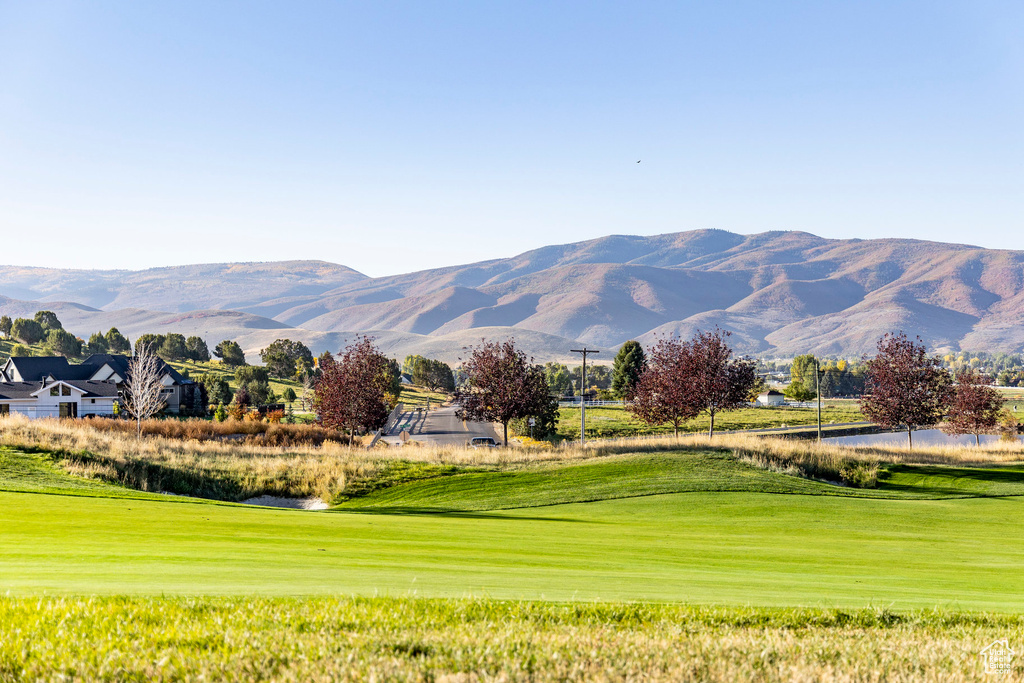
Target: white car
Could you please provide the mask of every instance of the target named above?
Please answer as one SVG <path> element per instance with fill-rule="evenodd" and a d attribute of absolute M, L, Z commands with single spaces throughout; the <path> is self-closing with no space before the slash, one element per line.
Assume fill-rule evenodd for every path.
<path fill-rule="evenodd" d="M 470 447 L 475 449 L 480 448 L 497 448 L 499 445 L 494 438 L 488 437 L 473 437 L 469 443 Z"/>

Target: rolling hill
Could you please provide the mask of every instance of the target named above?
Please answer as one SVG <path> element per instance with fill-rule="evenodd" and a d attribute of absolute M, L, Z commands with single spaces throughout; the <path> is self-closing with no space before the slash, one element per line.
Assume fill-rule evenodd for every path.
<path fill-rule="evenodd" d="M 0 266 L 0 313 L 23 315 L 41 307 L 53 308 L 72 331 L 82 335 L 114 324 L 128 334 L 174 331 L 205 336 L 211 342 L 237 337 L 250 354 L 279 336 L 301 339 L 318 350 L 334 349 L 357 333 L 372 333 L 390 353 L 420 352 L 455 361 L 464 346 L 483 337 L 515 335 L 538 360 L 565 358 L 573 341 L 610 350 L 632 337 L 647 342 L 662 334 L 686 335 L 716 326 L 733 332 L 733 343 L 740 352 L 776 357 L 808 352 L 839 355 L 869 354 L 882 333 L 897 330 L 919 335 L 935 350 L 1021 351 L 1024 344 L 1024 252 L 913 240 L 831 240 L 800 232 L 769 232 L 746 236 L 713 229 L 652 236 L 614 236 L 529 251 L 514 257 L 372 279 L 347 267 L 318 261 L 197 265 L 134 271 L 78 271 Z"/>

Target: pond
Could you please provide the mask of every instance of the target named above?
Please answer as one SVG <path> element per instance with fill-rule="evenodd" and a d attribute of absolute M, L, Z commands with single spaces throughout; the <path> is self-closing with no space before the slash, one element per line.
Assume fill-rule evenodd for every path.
<path fill-rule="evenodd" d="M 867 445 L 871 446 L 884 445 L 908 446 L 907 432 L 895 432 L 829 437 L 824 437 L 829 443 L 843 445 Z M 913 434 L 913 446 L 932 446 L 965 445 L 974 446 L 976 443 L 974 435 L 950 436 L 937 429 L 927 429 L 925 430 L 915 430 Z M 997 435 L 981 435 L 982 444 L 998 442 L 1001 438 Z"/>

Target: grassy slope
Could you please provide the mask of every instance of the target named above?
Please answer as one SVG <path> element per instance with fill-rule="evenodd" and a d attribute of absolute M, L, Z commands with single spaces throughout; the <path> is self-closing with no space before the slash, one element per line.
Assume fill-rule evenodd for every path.
<path fill-rule="evenodd" d="M 580 463 L 554 463 L 511 472 L 474 472 L 399 484 L 347 501 L 340 506 L 345 509 L 479 511 L 533 507 L 673 493 L 713 492 L 741 492 L 902 499 L 1024 495 L 1024 467 L 959 468 L 915 466 L 894 466 L 885 471 L 877 489 L 855 489 L 764 470 L 738 461 L 729 454 L 710 451 L 609 457 Z"/>
<path fill-rule="evenodd" d="M 1024 612 L 1024 577 L 1015 569 L 1024 563 L 1024 528 L 1015 522 L 1021 511 L 1020 498 L 911 500 L 898 490 L 887 492 L 898 499 L 762 493 L 774 486 L 817 484 L 757 470 L 733 471 L 710 455 L 674 472 L 678 481 L 693 477 L 732 485 L 746 477 L 746 492 L 664 494 L 498 512 L 414 513 L 400 509 L 324 514 L 189 502 L 0 493 L 0 591 L 36 592 L 301 595 L 342 593 L 441 596 L 484 595 L 505 598 L 672 600 L 724 604 L 930 607 L 934 605 L 1009 612 Z M 621 476 L 634 487 L 667 468 L 664 458 L 607 463 L 608 467 L 634 468 Z M 590 472 L 585 464 L 574 475 L 579 485 L 606 486 L 612 472 Z M 544 476 L 514 484 L 528 491 L 544 492 Z M 461 476 L 444 479 L 458 491 L 466 491 Z M 939 475 L 925 473 L 925 485 Z"/>
<path fill-rule="evenodd" d="M 73 476 L 52 462 L 50 458 L 38 453 L 31 453 L 0 447 L 0 491 L 112 497 L 143 498 L 153 500 L 160 500 L 166 498 L 103 482 L 99 480 Z"/>

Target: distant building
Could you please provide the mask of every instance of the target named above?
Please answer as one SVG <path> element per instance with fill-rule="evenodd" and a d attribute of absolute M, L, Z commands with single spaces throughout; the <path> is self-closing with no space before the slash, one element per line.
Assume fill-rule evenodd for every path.
<path fill-rule="evenodd" d="M 784 394 L 775 390 L 769 390 L 759 395 L 755 401 L 760 405 L 772 406 L 783 405 L 785 402 L 785 398 Z"/>
<path fill-rule="evenodd" d="M 114 415 L 114 403 L 118 398 L 129 375 L 130 358 L 122 355 L 94 354 L 80 364 L 70 364 L 65 357 L 11 357 L 0 369 L 0 416 L 15 413 L 23 414 L 31 418 L 53 417 L 110 416 Z M 191 407 L 197 388 L 196 383 L 185 378 L 165 362 L 160 361 L 162 392 L 166 412 L 179 413 L 183 405 Z"/>

